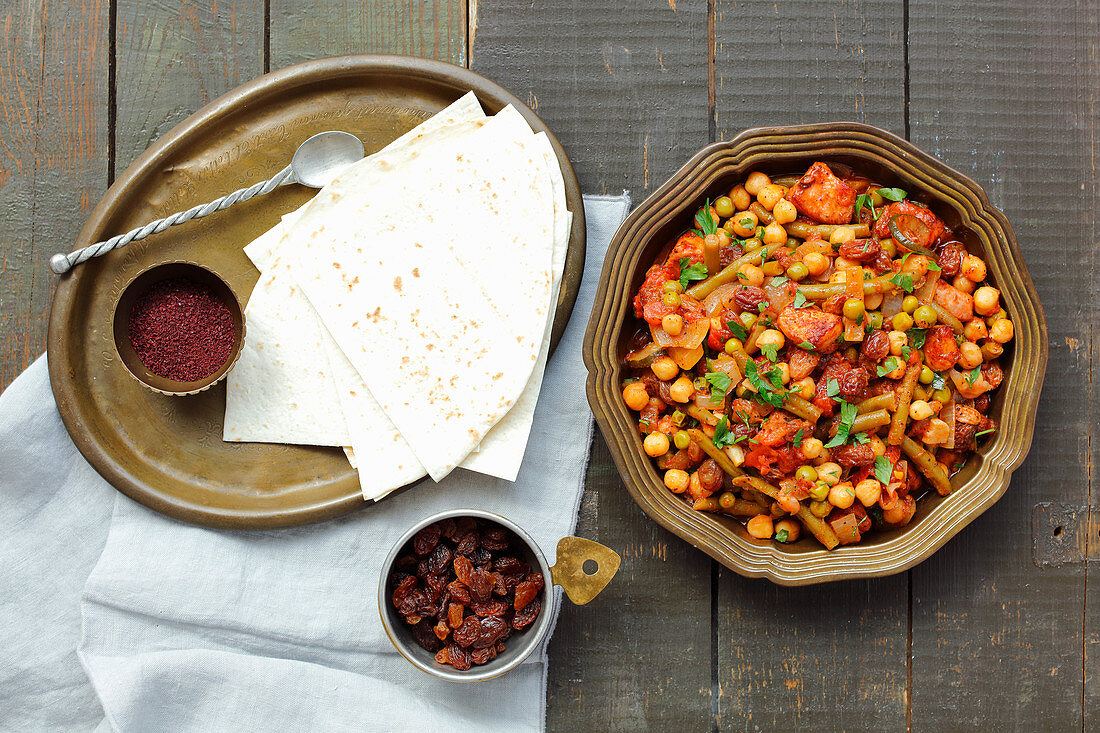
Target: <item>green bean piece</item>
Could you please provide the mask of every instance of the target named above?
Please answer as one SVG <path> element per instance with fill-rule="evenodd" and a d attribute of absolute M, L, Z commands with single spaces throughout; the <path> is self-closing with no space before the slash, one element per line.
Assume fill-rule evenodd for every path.
<path fill-rule="evenodd" d="M 893 391 L 878 395 L 866 399 L 857 404 L 857 414 L 860 415 L 884 409 L 893 411 L 897 409 L 897 402 L 896 395 Z"/>
<path fill-rule="evenodd" d="M 851 228 L 855 233 L 856 238 L 862 238 L 869 237 L 871 232 L 867 225 L 815 225 L 802 222 L 792 222 L 783 226 L 789 236 L 797 237 L 803 239 L 808 239 L 815 234 L 824 239 L 828 239 L 838 226 L 843 226 Z"/>
<path fill-rule="evenodd" d="M 769 225 L 775 221 L 772 212 L 768 211 L 758 200 L 750 205 L 749 210 L 756 215 L 759 221 Z"/>
<path fill-rule="evenodd" d="M 891 422 L 891 417 L 889 413 L 886 409 L 880 409 L 874 411 L 859 415 L 853 420 L 850 430 L 851 434 L 860 433 L 869 433 Z"/>
<path fill-rule="evenodd" d="M 816 283 L 812 284 L 799 285 L 798 289 L 807 300 L 825 300 L 836 295 L 842 295 L 846 293 L 846 283 Z M 896 289 L 897 285 L 889 280 L 895 273 L 889 274 L 863 281 L 863 289 L 864 295 L 872 295 Z"/>
<path fill-rule="evenodd" d="M 920 305 L 931 307 L 936 313 L 940 322 L 951 327 L 954 332 L 958 334 L 964 333 L 964 325 L 960 320 L 947 311 L 944 307 L 937 303 L 933 302 L 926 302 L 922 300 L 917 300 Z"/>
<path fill-rule="evenodd" d="M 702 423 L 713 426 L 718 423 L 718 418 L 709 410 L 690 403 L 684 407 L 684 411 L 691 417 Z"/>
<path fill-rule="evenodd" d="M 692 441 L 698 444 L 702 450 L 716 462 L 723 471 L 733 478 L 736 478 L 744 475 L 742 471 L 734 465 L 732 461 L 724 451 L 716 446 L 702 431 L 696 428 L 687 431 Z"/>
<path fill-rule="evenodd" d="M 755 251 L 747 253 L 731 263 L 713 276 L 699 282 L 687 290 L 687 294 L 696 299 L 701 301 L 720 286 L 738 281 L 737 272 L 740 267 L 747 264 L 759 264 L 766 251 L 765 247 Z"/>
<path fill-rule="evenodd" d="M 777 177 L 772 179 L 772 183 L 783 186 L 789 189 L 791 187 L 801 179 L 801 175 L 789 175 Z"/>
<path fill-rule="evenodd" d="M 730 507 L 722 509 L 723 512 L 732 516 L 752 517 L 762 513 L 762 506 L 754 502 L 739 498 L 734 500 Z M 768 508 L 764 508 L 763 511 L 766 512 Z"/>
<path fill-rule="evenodd" d="M 950 481 L 946 472 L 931 453 L 911 438 L 905 437 L 901 444 L 902 451 L 912 460 L 919 471 L 925 476 L 941 496 L 948 496 L 952 491 Z"/>
<path fill-rule="evenodd" d="M 824 520 L 815 516 L 804 506 L 800 502 L 799 510 L 796 516 L 813 536 L 829 550 L 834 548 L 839 544 L 839 540 L 833 530 Z M 761 479 L 747 475 L 734 479 L 734 485 L 753 488 L 774 499 L 778 498 L 779 490 Z"/>
<path fill-rule="evenodd" d="M 921 364 L 916 364 L 908 367 L 901 381 L 898 393 L 898 406 L 893 416 L 891 425 L 885 442 L 890 445 L 899 445 L 905 436 L 904 432 L 908 419 L 908 414 L 913 392 L 920 374 Z"/>
<path fill-rule="evenodd" d="M 817 406 L 798 395 L 789 393 L 785 395 L 785 409 L 798 417 L 815 424 L 821 416 L 822 412 Z"/>

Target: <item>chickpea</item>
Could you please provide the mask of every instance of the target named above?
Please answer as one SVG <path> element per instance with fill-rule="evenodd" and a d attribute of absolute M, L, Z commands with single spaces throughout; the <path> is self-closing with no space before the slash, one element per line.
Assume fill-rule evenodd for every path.
<path fill-rule="evenodd" d="M 1004 350 L 1002 345 L 994 341 L 989 340 L 982 344 L 981 350 L 982 348 L 983 359 L 986 361 L 990 361 L 995 359 L 1002 355 Z"/>
<path fill-rule="evenodd" d="M 836 485 L 840 480 L 842 470 L 839 464 L 830 461 L 817 465 L 819 480 L 824 482 L 830 486 Z"/>
<path fill-rule="evenodd" d="M 748 176 L 744 185 L 744 189 L 752 196 L 757 196 L 764 187 L 771 184 L 771 179 L 765 174 L 761 172 L 751 172 Z"/>
<path fill-rule="evenodd" d="M 743 185 L 736 185 L 730 192 L 729 196 L 735 208 L 742 211 L 748 208 L 751 204 L 751 196 Z"/>
<path fill-rule="evenodd" d="M 687 403 L 695 395 L 695 389 L 692 379 L 685 375 L 677 379 L 669 388 L 669 393 L 673 400 L 679 403 Z"/>
<path fill-rule="evenodd" d="M 668 438 L 665 434 L 658 432 L 653 432 L 646 436 L 643 442 L 643 447 L 647 455 L 651 457 L 658 457 L 666 454 L 669 450 L 669 442 Z"/>
<path fill-rule="evenodd" d="M 785 362 L 779 362 L 776 366 L 780 373 L 781 378 L 781 382 L 785 385 L 789 383 L 791 378 L 789 365 Z"/>
<path fill-rule="evenodd" d="M 876 435 L 871 437 L 870 444 L 875 455 L 878 456 L 884 456 L 886 449 L 886 445 L 882 439 Z"/>
<path fill-rule="evenodd" d="M 787 239 L 787 234 L 783 226 L 774 222 L 765 226 L 763 240 L 764 244 L 784 244 Z"/>
<path fill-rule="evenodd" d="M 903 298 L 902 305 L 902 309 L 906 314 L 912 315 L 919 305 L 919 300 L 914 295 L 908 295 Z"/>
<path fill-rule="evenodd" d="M 679 368 L 675 361 L 669 357 L 665 356 L 657 359 L 651 364 L 651 370 L 657 378 L 666 381 L 673 379 L 679 372 Z"/>
<path fill-rule="evenodd" d="M 882 489 L 882 485 L 878 480 L 871 478 L 860 481 L 854 488 L 854 492 L 856 497 L 864 507 L 869 507 L 878 502 L 881 496 Z"/>
<path fill-rule="evenodd" d="M 746 528 L 749 535 L 757 539 L 770 539 L 773 535 L 773 522 L 770 516 L 765 514 L 761 514 L 751 518 L 746 524 Z"/>
<path fill-rule="evenodd" d="M 888 333 L 889 346 L 891 355 L 900 357 L 908 341 L 907 334 L 899 330 L 893 330 Z"/>
<path fill-rule="evenodd" d="M 765 275 L 763 269 L 751 264 L 746 264 L 741 266 L 738 272 L 738 281 L 744 285 L 750 285 L 759 287 L 763 283 Z"/>
<path fill-rule="evenodd" d="M 800 532 L 800 524 L 796 521 L 789 519 L 783 519 L 775 523 L 774 529 L 778 539 L 778 535 L 783 532 L 786 532 L 785 540 L 780 540 L 787 543 L 792 543 L 798 540 Z"/>
<path fill-rule="evenodd" d="M 844 270 L 854 268 L 860 265 L 859 263 L 841 256 L 837 256 L 834 261 L 834 263 L 836 270 Z M 846 280 L 846 275 L 844 281 Z"/>
<path fill-rule="evenodd" d="M 662 318 L 661 326 L 663 330 L 671 336 L 676 337 L 681 334 L 683 326 L 683 321 L 682 316 L 675 314 L 669 314 Z"/>
<path fill-rule="evenodd" d="M 732 217 L 733 225 L 733 232 L 740 237 L 754 237 L 759 221 L 755 213 L 748 211 L 742 211 L 737 213 Z"/>
<path fill-rule="evenodd" d="M 932 418 L 929 422 L 929 426 L 921 440 L 927 445 L 941 444 L 947 441 L 951 433 L 951 428 L 943 421 L 937 418 Z"/>
<path fill-rule="evenodd" d="M 785 187 L 775 184 L 769 184 L 762 187 L 756 195 L 759 202 L 769 211 L 773 211 L 778 202 L 782 200 L 786 192 Z"/>
<path fill-rule="evenodd" d="M 795 382 L 793 387 L 798 395 L 804 399 L 808 400 L 812 399 L 815 393 L 816 387 L 815 383 L 812 377 L 806 377 Z"/>
<path fill-rule="evenodd" d="M 623 390 L 623 398 L 628 408 L 634 411 L 641 411 L 649 404 L 649 396 L 645 386 L 641 381 L 635 381 L 625 386 Z"/>
<path fill-rule="evenodd" d="M 774 346 L 778 349 L 783 347 L 785 343 L 785 337 L 782 332 L 776 329 L 767 329 L 761 333 L 757 340 L 757 346 Z"/>
<path fill-rule="evenodd" d="M 816 277 L 825 273 L 829 268 L 830 263 L 828 257 L 820 253 L 810 252 L 803 257 L 803 263 L 807 268 L 810 275 Z"/>
<path fill-rule="evenodd" d="M 798 499 L 790 495 L 784 494 L 780 494 L 780 495 L 776 502 L 784 513 L 789 514 L 797 514 L 797 513 L 801 507 Z"/>
<path fill-rule="evenodd" d="M 917 308 L 913 315 L 914 322 L 918 328 L 929 328 L 937 323 L 938 317 L 936 312 L 931 306 L 923 305 Z"/>
<path fill-rule="evenodd" d="M 1014 335 L 1014 327 L 1011 321 L 1004 319 L 998 319 L 992 325 L 989 330 L 989 338 L 996 343 L 1003 344 L 1011 341 Z"/>
<path fill-rule="evenodd" d="M 913 327 L 914 321 L 910 315 L 903 312 L 900 312 L 895 315 L 892 320 L 893 328 L 897 331 L 906 331 Z"/>
<path fill-rule="evenodd" d="M 823 449 L 823 445 L 822 441 L 816 438 L 807 438 L 802 441 L 801 451 L 803 456 L 811 460 L 816 458 L 821 455 Z"/>
<path fill-rule="evenodd" d="M 974 304 L 974 311 L 980 315 L 987 316 L 993 315 L 1000 309 L 999 302 L 1000 292 L 995 288 L 988 286 L 983 286 L 975 291 L 973 296 Z"/>
<path fill-rule="evenodd" d="M 969 294 L 973 293 L 976 286 L 975 282 L 961 275 L 954 278 L 952 282 L 952 285 L 961 292 Z"/>
<path fill-rule="evenodd" d="M 735 205 L 729 196 L 720 196 L 713 201 L 713 206 L 718 216 L 724 219 L 732 216 L 735 211 Z"/>
<path fill-rule="evenodd" d="M 929 258 L 922 255 L 912 255 L 902 264 L 901 271 L 903 273 L 909 274 L 916 280 L 924 277 L 928 270 Z"/>
<path fill-rule="evenodd" d="M 845 226 L 839 226 L 830 234 L 829 241 L 831 245 L 838 246 L 851 241 L 855 240 L 855 232 L 851 227 Z"/>
<path fill-rule="evenodd" d="M 671 491 L 678 494 L 686 491 L 690 484 L 690 478 L 686 471 L 679 469 L 668 469 L 664 475 L 664 485 Z"/>
<path fill-rule="evenodd" d="M 731 238 L 729 234 L 725 229 L 719 228 L 715 234 L 717 238 L 719 247 L 725 247 L 729 246 L 731 242 Z"/>
<path fill-rule="evenodd" d="M 973 342 L 965 341 L 959 348 L 958 365 L 964 369 L 970 370 L 978 366 L 983 362 L 983 358 L 980 347 Z"/>
<path fill-rule="evenodd" d="M 988 336 L 987 325 L 981 318 L 975 318 L 965 324 L 964 329 L 964 334 L 967 340 L 976 342 Z"/>
<path fill-rule="evenodd" d="M 960 269 L 960 275 L 975 283 L 980 282 L 986 279 L 987 271 L 986 264 L 981 258 L 971 254 L 967 254 L 963 258 Z"/>
<path fill-rule="evenodd" d="M 786 273 L 787 277 L 797 282 L 802 280 L 809 276 L 809 271 L 807 265 L 802 262 L 794 262 L 787 268 Z"/>
<path fill-rule="evenodd" d="M 855 498 L 855 493 L 852 485 L 849 481 L 835 484 L 830 490 L 828 500 L 831 504 L 841 509 L 847 509 L 853 505 Z"/>
<path fill-rule="evenodd" d="M 932 416 L 933 411 L 928 402 L 921 400 L 915 400 L 910 403 L 909 410 L 909 418 L 915 421 L 923 420 Z"/>
<path fill-rule="evenodd" d="M 798 214 L 797 210 L 793 203 L 784 198 L 777 202 L 772 210 L 773 216 L 776 222 L 782 225 L 793 222 L 797 218 Z"/>
<path fill-rule="evenodd" d="M 864 296 L 864 303 L 867 311 L 872 311 L 878 309 L 882 303 L 885 296 L 881 293 L 874 293 Z"/>

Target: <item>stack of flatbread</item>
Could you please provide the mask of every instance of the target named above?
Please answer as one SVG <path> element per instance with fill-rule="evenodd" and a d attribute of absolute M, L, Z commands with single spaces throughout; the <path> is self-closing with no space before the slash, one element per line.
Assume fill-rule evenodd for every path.
<path fill-rule="evenodd" d="M 534 134 L 520 113 L 510 106 L 488 118 L 471 92 L 382 150 L 346 168 L 309 202 L 244 248 L 261 275 L 244 311 L 248 326 L 241 357 L 228 377 L 224 440 L 341 446 L 359 473 L 364 498 L 376 500 L 426 474 L 439 481 L 457 466 L 514 481 L 525 450 L 548 353 L 550 331 L 572 223 L 558 161 L 544 133 Z"/>

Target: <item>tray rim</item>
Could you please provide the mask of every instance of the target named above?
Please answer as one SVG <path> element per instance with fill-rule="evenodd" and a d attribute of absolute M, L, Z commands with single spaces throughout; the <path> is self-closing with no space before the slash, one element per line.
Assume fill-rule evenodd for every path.
<path fill-rule="evenodd" d="M 550 354 L 554 353 L 574 308 L 584 266 L 586 246 L 586 224 L 579 181 L 563 146 L 545 122 L 519 98 L 500 85 L 464 67 L 432 59 L 390 54 L 359 54 L 306 61 L 273 71 L 233 88 L 192 113 L 151 144 L 115 179 L 92 209 L 76 237 L 73 249 L 89 245 L 108 233 L 102 231 L 109 217 L 139 179 L 150 172 L 160 159 L 222 119 L 283 90 L 304 87 L 312 81 L 325 82 L 363 74 L 391 74 L 474 91 L 479 100 L 514 106 L 537 132 L 545 132 L 557 156 L 565 183 L 567 205 L 574 215 L 551 336 Z M 373 504 L 363 498 L 356 480 L 352 492 L 297 507 L 257 511 L 198 505 L 161 492 L 138 479 L 94 437 L 93 419 L 82 410 L 76 396 L 79 387 L 66 370 L 72 353 L 65 333 L 82 280 L 79 266 L 59 277 L 51 306 L 47 334 L 47 363 L 51 388 L 61 420 L 79 452 L 105 480 L 126 496 L 166 516 L 197 525 L 221 529 L 258 530 L 297 526 L 330 519 Z"/>

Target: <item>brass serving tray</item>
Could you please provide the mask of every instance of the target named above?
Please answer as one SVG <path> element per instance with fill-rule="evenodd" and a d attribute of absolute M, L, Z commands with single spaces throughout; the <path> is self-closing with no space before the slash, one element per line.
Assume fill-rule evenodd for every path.
<path fill-rule="evenodd" d="M 582 350 L 588 371 L 587 394 L 598 424 L 631 496 L 651 518 L 727 567 L 747 577 L 765 577 L 784 586 L 896 574 L 927 558 L 1000 498 L 1031 445 L 1039 396 L 1047 364 L 1048 336 L 1043 310 L 1009 222 L 977 183 L 900 138 L 876 127 L 850 122 L 831 123 L 750 129 L 728 142 L 716 143 L 704 148 L 628 216 L 610 243 Z M 920 500 L 913 521 L 903 528 L 876 533 L 866 541 L 828 551 L 808 536 L 788 546 L 753 539 L 735 518 L 696 511 L 665 488 L 652 460 L 643 453 L 636 420 L 621 399 L 621 365 L 632 331 L 631 299 L 658 253 L 682 230 L 706 197 L 729 188 L 753 169 L 774 175 L 802 172 L 816 160 L 845 163 L 887 185 L 900 187 L 926 200 L 971 250 L 985 258 L 992 283 L 1003 292 L 1002 302 L 1015 327 L 1015 338 L 1001 359 L 1007 373 L 990 409 L 1000 428 L 952 479 L 953 493 L 946 498 L 933 494 Z"/>
<path fill-rule="evenodd" d="M 111 313 L 125 283 L 143 268 L 161 261 L 184 259 L 204 264 L 223 276 L 244 303 L 259 275 L 241 248 L 315 193 L 301 186 L 287 186 L 208 217 L 174 227 L 79 266 L 59 280 L 48 330 L 48 359 L 51 384 L 59 412 L 78 449 L 105 479 L 126 495 L 159 512 L 181 520 L 214 527 L 256 529 L 296 525 L 340 515 L 364 505 L 356 475 L 340 449 L 222 441 L 225 383 L 198 395 L 180 399 L 151 393 L 129 377 L 113 345 Z M 299 143 L 317 132 L 335 128 L 358 134 L 371 154 L 472 89 L 489 115 L 512 103 L 537 131 L 546 131 L 561 164 L 573 226 L 552 336 L 552 347 L 558 343 L 572 310 L 584 265 L 585 224 L 579 185 L 561 144 L 531 110 L 506 90 L 471 71 L 440 62 L 401 56 L 363 55 L 306 62 L 263 76 L 220 97 L 178 125 L 135 160 L 99 201 L 73 245 L 76 249 L 269 177 L 285 166 Z"/>

